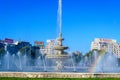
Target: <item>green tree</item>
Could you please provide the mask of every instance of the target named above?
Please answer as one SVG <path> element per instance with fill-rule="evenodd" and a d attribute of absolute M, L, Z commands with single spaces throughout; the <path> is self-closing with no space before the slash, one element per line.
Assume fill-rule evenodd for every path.
<path fill-rule="evenodd" d="M 77 64 L 81 61 L 82 57 L 82 53 L 78 51 L 74 52 L 73 53 L 73 58 L 75 63 Z"/>
<path fill-rule="evenodd" d="M 104 49 L 100 50 L 98 50 L 99 54 L 101 55 L 105 53 L 107 51 Z"/>
<path fill-rule="evenodd" d="M 5 51 L 4 48 L 0 48 L 0 58 L 5 55 Z"/>
<path fill-rule="evenodd" d="M 31 51 L 29 46 L 25 46 L 23 47 L 19 50 L 22 56 L 26 55 L 24 54 L 29 55 L 27 54 L 31 52 Z"/>

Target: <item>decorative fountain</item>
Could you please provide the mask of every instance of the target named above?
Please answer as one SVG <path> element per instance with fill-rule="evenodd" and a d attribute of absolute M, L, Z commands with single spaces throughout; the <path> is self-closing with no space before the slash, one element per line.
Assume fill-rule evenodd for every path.
<path fill-rule="evenodd" d="M 47 54 L 45 60 L 46 58 L 45 62 L 46 60 L 46 66 L 49 66 L 50 69 L 46 69 L 49 71 L 49 70 L 56 71 L 72 71 L 70 70 L 75 71 L 75 68 L 73 63 L 70 63 L 74 60 L 72 60 L 72 56 L 65 53 L 64 50 L 68 49 L 68 47 L 67 46 L 63 46 L 63 43 L 62 43 L 64 39 L 63 37 L 62 39 L 62 0 L 59 0 L 58 15 L 58 21 L 59 31 L 60 29 L 59 33 L 59 37 L 56 39 L 58 44 L 55 46 L 54 47 L 55 51 L 56 49 L 56 53 L 52 54 Z M 50 63 L 52 64 L 49 64 Z M 73 69 L 70 69 L 71 68 Z"/>
<path fill-rule="evenodd" d="M 59 37 L 58 39 L 57 37 L 58 45 L 54 46 L 54 49 L 58 52 L 54 54 L 47 54 L 45 60 L 46 58 L 45 62 L 46 60 L 46 63 L 50 63 L 51 64 L 46 64 L 46 66 L 50 66 L 48 67 L 51 69 L 47 69 L 49 72 L 49 70 L 56 71 L 75 71 L 75 68 L 73 63 L 71 63 L 73 60 L 72 56 L 68 54 L 67 54 L 63 51 L 69 48 L 67 46 L 63 46 L 62 44 L 62 40 L 63 42 L 64 38 L 62 38 L 62 32 L 61 34 L 60 32 Z M 50 68 L 50 67 L 54 67 L 52 68 Z"/>
<path fill-rule="evenodd" d="M 44 78 L 49 77 L 54 78 L 74 78 L 91 77 L 89 78 L 96 77 L 116 77 L 120 78 L 120 73 L 119 75 L 120 69 L 119 67 L 118 69 L 117 62 L 116 64 L 117 60 L 116 58 L 112 53 L 110 54 L 108 53 L 104 54 L 103 59 L 100 54 L 100 57 L 98 52 L 94 52 L 94 54 L 88 57 L 83 58 L 76 66 L 73 55 L 71 54 L 65 52 L 63 51 L 68 49 L 68 47 L 67 46 L 63 46 L 63 42 L 64 38 L 62 36 L 62 0 L 59 0 L 58 14 L 58 18 L 59 34 L 58 38 L 56 40 L 58 44 L 54 46 L 54 48 L 56 51 L 56 53 L 52 54 L 41 54 L 38 56 L 36 60 L 31 58 L 31 57 L 25 54 L 23 57 L 21 54 L 22 53 L 18 51 L 18 53 L 14 54 L 11 55 L 7 49 L 7 44 L 5 47 L 5 53 L 6 53 L 3 58 L 1 56 L 0 63 L 0 71 L 2 71 L 0 74 L 0 77 L 4 76 L 5 77 L 30 77 L 35 78 L 33 77 L 40 78 Z M 91 60 L 91 64 L 92 62 L 91 57 L 94 58 L 93 64 L 89 65 L 88 64 Z M 107 72 L 114 72 L 110 74 L 107 73 Z M 98 73 L 100 72 L 104 72 L 106 71 L 106 73 Z M 8 72 L 9 71 L 16 71 L 14 72 Z M 112 74 L 115 72 L 117 72 L 116 74 Z M 3 71 L 7 71 L 7 73 L 6 72 L 4 73 Z M 74 54 L 74 55 L 78 55 L 79 54 Z M 75 73 L 75 72 L 79 72 L 80 73 Z M 106 68 L 106 64 L 107 62 L 107 66 Z M 19 71 L 21 72 L 16 72 Z M 99 60 L 99 64 L 98 62 Z M 34 61 L 34 65 L 33 63 Z M 92 65 L 94 66 L 91 66 Z M 99 66 L 96 66 L 97 65 Z M 111 66 L 113 67 L 110 67 Z M 29 73 L 30 72 L 32 73 Z M 55 73 L 56 72 L 58 73 Z"/>

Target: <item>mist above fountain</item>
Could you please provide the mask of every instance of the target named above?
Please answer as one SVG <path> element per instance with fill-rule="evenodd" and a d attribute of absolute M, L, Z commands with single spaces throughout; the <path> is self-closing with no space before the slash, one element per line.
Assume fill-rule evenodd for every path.
<path fill-rule="evenodd" d="M 94 65 L 95 69 L 94 72 L 103 72 L 101 73 L 107 72 L 105 73 L 109 72 L 107 73 L 112 72 L 119 72 L 120 68 L 118 66 L 118 62 L 116 57 L 114 53 L 106 52 L 105 52 L 103 56 L 101 56 L 96 65 L 95 67 Z"/>

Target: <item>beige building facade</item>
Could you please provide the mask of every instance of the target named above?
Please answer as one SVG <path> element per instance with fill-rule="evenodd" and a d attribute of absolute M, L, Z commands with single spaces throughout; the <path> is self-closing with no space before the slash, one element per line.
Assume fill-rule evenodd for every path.
<path fill-rule="evenodd" d="M 118 41 L 114 39 L 111 39 L 99 38 L 95 38 L 93 42 L 91 44 L 91 50 L 98 49 L 96 50 L 100 50 L 105 49 L 107 51 L 105 52 L 110 52 L 115 54 L 117 58 L 120 58 L 120 44 L 116 42 Z"/>

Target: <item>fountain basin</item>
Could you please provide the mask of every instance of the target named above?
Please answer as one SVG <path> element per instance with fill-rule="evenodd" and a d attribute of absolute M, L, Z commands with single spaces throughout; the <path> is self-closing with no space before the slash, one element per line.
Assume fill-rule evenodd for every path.
<path fill-rule="evenodd" d="M 71 56 L 63 54 L 60 55 L 56 54 L 50 54 L 45 56 L 48 58 L 54 58 L 52 59 L 57 58 L 71 58 Z"/>
<path fill-rule="evenodd" d="M 54 47 L 55 50 L 64 50 L 69 48 L 65 46 L 58 46 L 60 45 Z"/>
<path fill-rule="evenodd" d="M 96 73 L 98 74 L 94 73 L 72 73 L 66 72 L 68 73 L 64 72 L 36 72 L 38 73 L 34 72 L 0 72 L 0 77 L 14 77 L 29 78 L 120 78 L 120 73 Z"/>

